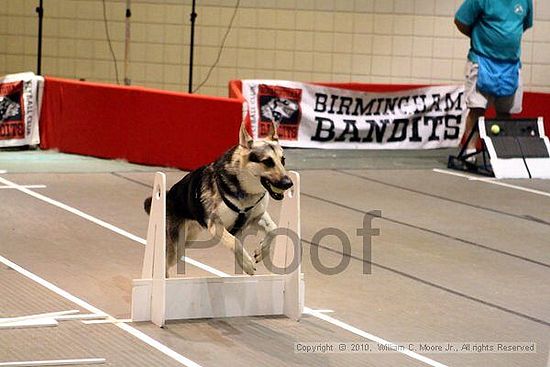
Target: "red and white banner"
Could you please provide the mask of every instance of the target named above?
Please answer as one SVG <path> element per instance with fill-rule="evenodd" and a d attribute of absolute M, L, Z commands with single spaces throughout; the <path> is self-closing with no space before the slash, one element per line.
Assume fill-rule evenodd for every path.
<path fill-rule="evenodd" d="M 43 77 L 30 73 L 13 74 L 0 78 L 0 147 L 12 147 L 39 144 L 40 140 L 39 133 L 39 121 L 41 98 L 43 89 L 44 81 Z"/>
<path fill-rule="evenodd" d="M 466 110 L 463 87 L 457 85 L 435 86 L 385 93 L 363 92 L 296 82 L 267 80 L 242 80 L 242 93 L 248 104 L 254 138 L 261 138 L 267 135 L 272 120 L 277 123 L 280 142 L 283 146 L 294 147 L 336 149 L 428 149 L 458 146 L 465 127 Z"/>

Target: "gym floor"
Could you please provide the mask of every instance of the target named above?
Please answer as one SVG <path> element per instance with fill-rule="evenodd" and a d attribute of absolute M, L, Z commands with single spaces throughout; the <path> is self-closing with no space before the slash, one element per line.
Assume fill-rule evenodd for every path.
<path fill-rule="evenodd" d="M 43 151 L 0 151 L 0 318 L 59 311 L 104 312 L 111 316 L 105 323 L 87 323 L 77 320 L 61 321 L 58 327 L 0 329 L 0 362 L 105 357 L 107 366 L 394 366 L 549 367 L 550 318 L 550 180 L 497 180 L 445 170 L 449 150 L 411 152 L 286 150 L 288 166 L 301 174 L 301 211 L 306 307 L 313 310 L 298 322 L 282 317 L 255 317 L 169 322 L 163 330 L 150 323 L 130 323 L 131 281 L 140 277 L 148 219 L 142 208 L 144 198 L 150 195 L 154 172 L 160 170 L 167 173 L 169 187 L 186 173 L 178 170 Z M 535 353 L 474 352 L 367 352 L 296 353 L 296 343 L 373 343 L 377 340 L 417 346 L 423 343 L 487 345 L 501 342 L 531 344 L 537 349 Z M 232 256 L 225 248 L 191 249 L 185 255 L 225 272 L 234 272 Z M 380 228 L 380 235 L 372 237 L 371 274 L 362 274 L 368 258 L 363 252 L 363 238 L 356 235 L 367 212 L 380 209 L 381 217 L 373 220 L 373 228 Z M 351 244 L 351 254 L 333 237 L 325 237 L 317 243 L 311 240 L 322 228 L 333 227 L 346 232 Z M 349 260 L 346 270 L 334 275 L 323 274 L 313 266 L 312 251 L 323 265 L 330 267 Z M 211 275 L 187 264 L 189 275 Z M 270 208 L 277 218 L 277 204 Z"/>

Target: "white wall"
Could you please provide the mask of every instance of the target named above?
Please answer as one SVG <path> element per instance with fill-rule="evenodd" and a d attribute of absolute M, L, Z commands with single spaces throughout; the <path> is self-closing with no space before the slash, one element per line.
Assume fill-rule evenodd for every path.
<path fill-rule="evenodd" d="M 271 78 L 306 81 L 330 81 L 378 83 L 462 83 L 468 40 L 453 29 L 453 16 L 462 0 L 241 0 L 234 24 L 229 34 L 218 65 L 199 93 L 226 96 L 228 80 L 236 78 Z M 187 85 L 191 0 L 132 0 L 130 74 L 132 84 L 172 90 L 187 91 Z M 102 0 L 46 0 L 45 5 L 43 75 L 111 82 L 115 81 L 114 65 L 105 36 Z M 0 0 L 0 75 L 29 70 L 36 71 L 37 0 Z M 237 0 L 198 0 L 194 86 L 203 80 L 209 68 L 215 61 Z M 536 0 L 535 28 L 525 34 L 523 47 L 524 79 L 528 90 L 550 91 L 550 0 Z M 122 83 L 125 33 L 124 21 L 125 0 L 106 0 L 109 28 L 118 65 L 119 78 Z"/>

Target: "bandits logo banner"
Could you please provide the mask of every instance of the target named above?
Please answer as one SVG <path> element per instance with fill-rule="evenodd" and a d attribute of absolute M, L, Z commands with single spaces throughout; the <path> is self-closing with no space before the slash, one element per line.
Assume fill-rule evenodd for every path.
<path fill-rule="evenodd" d="M 276 124 L 281 145 L 289 147 L 321 148 L 330 149 L 428 149 L 458 146 L 464 130 L 466 113 L 463 87 L 455 85 L 426 87 L 386 93 L 365 92 L 287 81 L 261 80 L 242 80 L 242 92 L 248 104 L 253 133 L 255 138 L 265 137 L 272 122 Z"/>
<path fill-rule="evenodd" d="M 43 83 L 43 78 L 32 73 L 23 73 L 19 74 L 8 75 L 0 79 L 0 147 L 9 147 L 39 144 L 39 133 L 38 129 L 40 102 Z"/>
<path fill-rule="evenodd" d="M 286 140 L 298 140 L 298 131 L 301 118 L 301 111 L 300 107 L 302 90 L 298 89 L 260 84 L 258 87 L 259 120 L 258 125 L 259 126 L 258 137 L 262 138 L 267 136 L 269 132 L 270 126 L 274 120 L 278 125 L 278 131 L 279 139 Z"/>
<path fill-rule="evenodd" d="M 0 140 L 17 139 L 25 139 L 25 133 L 24 112 L 22 108 L 24 104 L 23 97 L 23 81 L 17 81 L 10 83 L 4 83 L 0 84 Z"/>

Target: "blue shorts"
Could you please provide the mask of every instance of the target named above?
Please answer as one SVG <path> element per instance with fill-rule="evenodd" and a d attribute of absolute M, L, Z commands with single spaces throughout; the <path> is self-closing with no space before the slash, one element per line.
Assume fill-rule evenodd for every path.
<path fill-rule="evenodd" d="M 504 113 L 510 113 L 514 114 L 522 112 L 523 89 L 522 86 L 521 69 L 520 71 L 519 80 L 519 85 L 514 95 L 506 97 L 495 97 L 480 91 L 477 87 L 478 64 L 471 62 L 469 59 L 466 64 L 465 73 L 465 96 L 466 106 L 469 108 L 477 108 L 486 109 L 490 106 L 494 106 L 497 112 Z"/>

